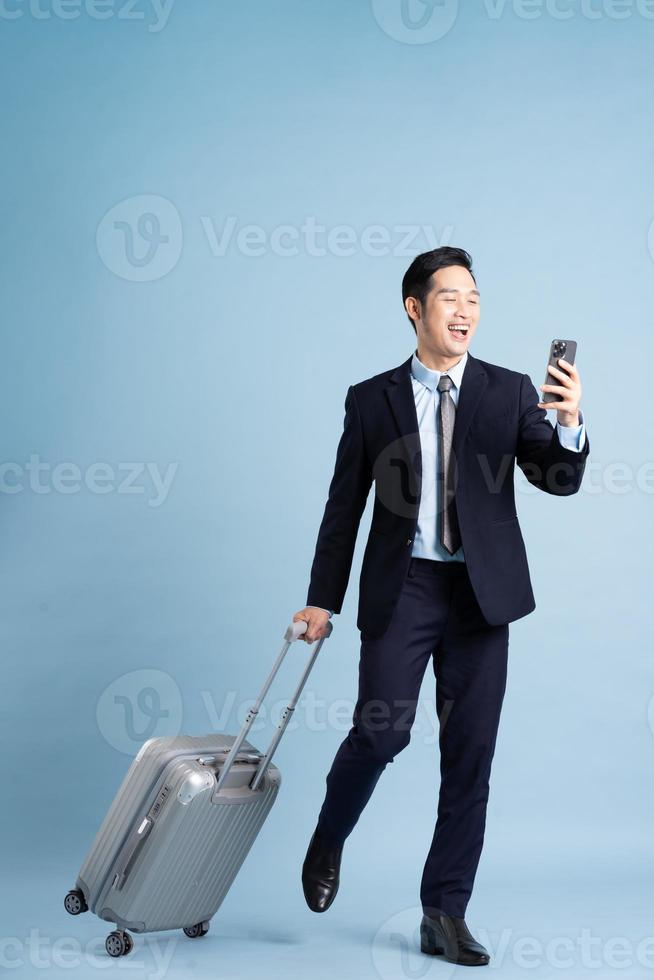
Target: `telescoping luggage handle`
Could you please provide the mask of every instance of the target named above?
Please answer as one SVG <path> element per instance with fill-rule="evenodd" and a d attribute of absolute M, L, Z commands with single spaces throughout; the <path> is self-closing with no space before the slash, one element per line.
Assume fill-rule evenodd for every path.
<path fill-rule="evenodd" d="M 258 713 L 262 703 L 292 643 L 299 639 L 306 632 L 307 623 L 302 620 L 289 624 L 284 636 L 284 644 L 263 686 L 255 704 L 249 711 L 243 726 L 228 754 L 217 782 L 216 793 L 220 790 Z M 329 637 L 333 629 L 332 623 L 328 622 L 325 627 L 327 631 L 315 644 L 310 657 L 290 702 L 284 711 L 268 748 L 262 757 L 250 783 L 250 789 L 254 791 L 258 788 L 263 778 L 286 728 L 325 639 Z"/>

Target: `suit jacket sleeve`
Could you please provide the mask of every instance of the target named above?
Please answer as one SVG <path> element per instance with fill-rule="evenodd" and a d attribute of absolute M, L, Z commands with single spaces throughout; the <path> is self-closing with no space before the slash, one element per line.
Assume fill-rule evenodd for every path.
<path fill-rule="evenodd" d="M 520 391 L 520 415 L 516 461 L 530 483 L 547 493 L 564 496 L 576 493 L 581 483 L 590 446 L 587 429 L 580 452 L 561 446 L 556 428 L 548 421 L 546 410 L 538 407 L 539 395 L 529 376 L 525 373 L 522 377 Z"/>
<path fill-rule="evenodd" d="M 344 427 L 337 450 L 334 472 L 329 488 L 328 497 L 319 531 L 311 572 L 306 605 L 313 605 L 340 613 L 348 583 L 358 528 L 372 482 L 372 466 L 365 448 L 361 419 L 354 388 L 350 385 L 345 401 Z"/>

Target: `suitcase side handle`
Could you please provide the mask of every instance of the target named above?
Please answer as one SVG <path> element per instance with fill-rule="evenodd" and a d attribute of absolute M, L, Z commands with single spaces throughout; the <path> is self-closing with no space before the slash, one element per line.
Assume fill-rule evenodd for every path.
<path fill-rule="evenodd" d="M 144 819 L 140 825 L 134 832 L 128 844 L 127 851 L 123 859 L 123 865 L 121 870 L 117 872 L 114 878 L 113 885 L 116 891 L 121 891 L 134 865 L 139 852 L 152 829 L 153 821 L 149 816 Z"/>
<path fill-rule="evenodd" d="M 307 624 L 302 620 L 290 624 L 284 635 L 284 643 L 260 692 L 254 706 L 250 709 L 243 725 L 228 754 L 217 782 L 215 793 L 219 792 L 259 711 L 262 703 L 292 643 L 306 632 Z M 277 730 L 267 751 L 263 756 L 250 786 L 253 790 L 257 788 L 272 758 L 272 754 L 275 750 L 281 738 L 304 685 L 325 639 L 329 637 L 333 630 L 333 624 L 327 621 L 326 634 L 317 641 L 308 664 L 303 672 L 300 682 L 289 705 L 285 710 Z"/>

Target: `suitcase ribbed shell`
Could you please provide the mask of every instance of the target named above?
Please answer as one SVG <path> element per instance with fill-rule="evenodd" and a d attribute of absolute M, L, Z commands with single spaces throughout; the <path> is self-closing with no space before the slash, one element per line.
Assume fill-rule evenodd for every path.
<path fill-rule="evenodd" d="M 211 919 L 221 904 L 275 800 L 281 781 L 281 771 L 271 763 L 259 789 L 252 793 L 248 786 L 257 765 L 246 756 L 261 757 L 257 749 L 246 740 L 241 747 L 238 758 L 218 796 L 215 790 L 221 762 L 236 736 L 213 734 L 200 737 L 184 736 L 154 739 L 146 742 L 132 763 L 97 834 L 76 883 L 83 892 L 90 910 L 101 918 L 138 933 L 188 927 Z M 142 842 L 121 887 L 117 880 L 134 848 L 133 835 L 160 799 L 150 832 Z M 216 762 L 198 762 L 217 756 Z"/>

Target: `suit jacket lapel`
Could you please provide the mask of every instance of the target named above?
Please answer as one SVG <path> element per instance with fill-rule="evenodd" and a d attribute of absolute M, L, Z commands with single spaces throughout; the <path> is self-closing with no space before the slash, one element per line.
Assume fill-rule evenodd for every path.
<path fill-rule="evenodd" d="M 403 364 L 396 368 L 389 378 L 385 390 L 390 406 L 400 436 L 408 436 L 416 433 L 419 429 L 410 370 L 413 354 Z"/>
<path fill-rule="evenodd" d="M 468 357 L 462 377 L 460 390 L 458 399 L 453 437 L 453 449 L 457 452 L 463 444 L 467 431 L 477 409 L 488 380 L 488 376 L 478 359 L 474 357 L 468 351 Z"/>

